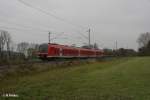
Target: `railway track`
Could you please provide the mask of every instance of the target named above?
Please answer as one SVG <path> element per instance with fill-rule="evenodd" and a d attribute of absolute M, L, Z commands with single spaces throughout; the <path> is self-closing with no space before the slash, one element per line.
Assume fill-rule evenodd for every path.
<path fill-rule="evenodd" d="M 6 66 L 2 65 L 4 66 L 0 66 L 0 71 L 3 70 L 8 69 L 10 67 L 8 66 L 4 65 Z"/>
<path fill-rule="evenodd" d="M 29 61 L 17 64 L 10 64 L 4 65 L 0 65 L 0 72 L 9 70 L 10 69 L 14 67 L 12 66 L 20 66 L 23 65 L 21 66 L 25 65 L 29 65 L 29 66 L 33 64 L 45 64 L 56 65 L 60 65 L 65 63 L 69 63 L 67 64 L 74 62 L 74 61 L 81 62 L 89 61 L 92 59 L 60 59 L 62 60 L 58 59 L 57 60 L 47 61 L 41 61 L 43 60 L 35 61 Z M 101 58 L 103 59 L 110 58 L 112 57 L 104 57 L 106 58 Z"/>
<path fill-rule="evenodd" d="M 6 65 L 0 65 L 0 73 L 1 71 L 5 71 L 14 67 L 13 66 L 21 66 L 22 65 L 23 66 L 23 65 L 29 65 L 29 66 L 33 64 L 51 64 L 51 65 L 56 65 L 56 64 L 59 64 L 59 65 L 64 63 L 70 63 L 72 62 L 75 61 L 75 60 L 53 60 L 53 61 L 28 61 L 23 63 L 19 63 L 19 64 L 6 64 Z M 76 61 L 78 61 L 76 60 Z M 82 61 L 83 61 L 83 60 Z"/>

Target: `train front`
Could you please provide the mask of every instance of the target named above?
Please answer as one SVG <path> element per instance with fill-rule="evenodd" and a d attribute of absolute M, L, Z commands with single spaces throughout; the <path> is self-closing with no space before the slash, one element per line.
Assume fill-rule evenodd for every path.
<path fill-rule="evenodd" d="M 48 53 L 48 44 L 41 44 L 39 47 L 38 56 L 40 59 L 45 60 L 47 59 Z"/>

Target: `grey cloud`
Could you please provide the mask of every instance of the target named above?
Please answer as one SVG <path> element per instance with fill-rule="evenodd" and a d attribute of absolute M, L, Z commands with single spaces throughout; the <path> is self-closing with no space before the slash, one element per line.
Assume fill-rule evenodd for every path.
<path fill-rule="evenodd" d="M 19 28 L 28 29 L 32 29 L 32 31 L 15 30 L 7 29 L 12 35 L 14 40 L 17 42 L 22 41 L 39 42 L 37 43 L 47 42 L 47 32 L 38 31 L 39 29 L 48 30 L 54 33 L 53 36 L 56 36 L 57 33 L 65 32 L 64 38 L 65 37 L 69 39 L 58 39 L 54 41 L 56 42 L 66 44 L 76 44 L 81 45 L 88 41 L 80 35 L 79 31 L 85 35 L 87 35 L 87 31 L 87 27 L 91 27 L 92 31 L 92 42 L 98 42 L 101 47 L 115 48 L 114 47 L 115 42 L 117 39 L 119 47 L 125 47 L 132 48 L 136 49 L 138 46 L 136 40 L 140 33 L 150 31 L 149 27 L 150 25 L 150 4 L 149 0 L 23 0 L 33 5 L 39 7 L 60 17 L 72 22 L 72 23 L 86 27 L 86 28 L 76 27 L 67 23 L 61 21 L 26 6 L 22 4 L 16 0 L 0 0 L 0 7 L 1 5 L 0 14 L 0 26 L 14 27 Z M 22 27 L 21 25 L 25 26 L 27 27 Z M 13 23 L 11 24 L 7 22 Z"/>

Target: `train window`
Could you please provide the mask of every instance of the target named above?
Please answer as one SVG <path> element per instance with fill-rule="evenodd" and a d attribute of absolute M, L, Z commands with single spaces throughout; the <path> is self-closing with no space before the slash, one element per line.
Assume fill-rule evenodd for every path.
<path fill-rule="evenodd" d="M 48 44 L 43 44 L 39 46 L 39 52 L 47 52 L 48 50 Z"/>

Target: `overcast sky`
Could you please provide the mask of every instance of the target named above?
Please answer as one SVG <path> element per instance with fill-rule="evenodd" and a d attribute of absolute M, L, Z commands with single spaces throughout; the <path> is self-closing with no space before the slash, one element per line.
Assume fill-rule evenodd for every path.
<path fill-rule="evenodd" d="M 0 0 L 0 29 L 8 30 L 11 34 L 13 39 L 16 43 L 23 41 L 35 43 L 43 43 L 48 41 L 48 31 L 52 32 L 51 38 L 58 38 L 52 41 L 62 44 L 76 44 L 79 46 L 84 44 L 88 42 L 86 38 L 81 35 L 81 33 L 88 36 L 87 30 L 91 27 L 91 35 L 92 43 L 97 42 L 101 48 L 107 47 L 113 49 L 115 46 L 115 41 L 118 41 L 118 47 L 131 48 L 137 49 L 138 45 L 136 41 L 140 33 L 146 32 L 150 32 L 150 0 L 23 0 L 27 3 L 35 7 L 43 10 L 48 13 L 56 16 L 59 18 L 56 18 L 47 14 L 43 13 L 25 5 L 17 0 Z M 63 19 L 64 21 L 60 20 Z"/>

